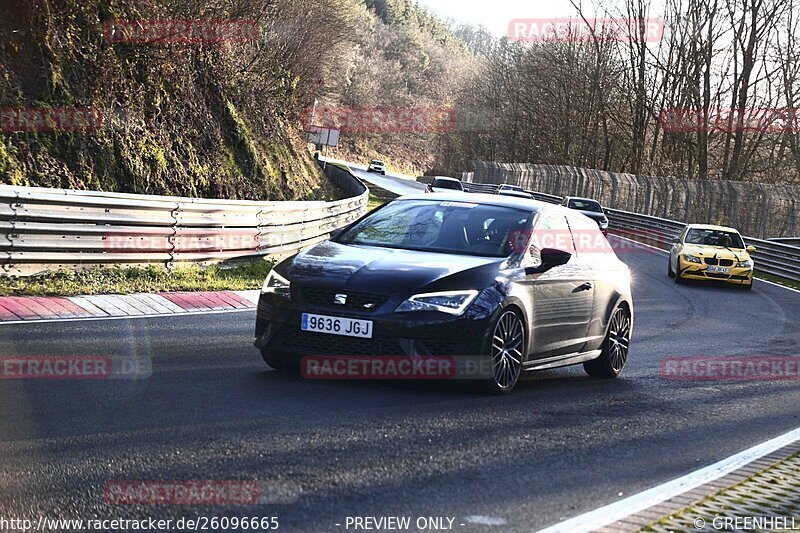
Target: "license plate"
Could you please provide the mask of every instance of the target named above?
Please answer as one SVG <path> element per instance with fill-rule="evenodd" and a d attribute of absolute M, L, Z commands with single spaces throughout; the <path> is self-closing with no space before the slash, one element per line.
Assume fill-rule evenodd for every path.
<path fill-rule="evenodd" d="M 303 313 L 301 321 L 301 330 L 338 335 L 365 338 L 372 338 L 372 321 L 322 315 Z"/>
<path fill-rule="evenodd" d="M 717 273 L 721 273 L 728 274 L 729 272 L 729 268 L 716 266 L 708 266 L 706 271 Z"/>

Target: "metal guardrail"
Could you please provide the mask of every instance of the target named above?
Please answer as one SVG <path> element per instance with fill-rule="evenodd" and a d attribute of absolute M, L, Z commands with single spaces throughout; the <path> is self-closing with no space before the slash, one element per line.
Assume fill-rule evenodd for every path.
<path fill-rule="evenodd" d="M 210 263 L 250 257 L 287 255 L 324 240 L 332 231 L 348 224 L 366 212 L 369 191 L 362 182 L 345 170 L 329 165 L 325 174 L 351 197 L 332 202 L 314 201 L 234 201 L 8 186 L 0 185 L 0 266 L 6 275 L 27 275 L 59 268 L 76 268 L 100 266 L 158 264 L 173 266 L 182 263 Z"/>
<path fill-rule="evenodd" d="M 609 219 L 609 229 L 613 232 L 667 250 L 686 227 L 686 223 L 614 209 L 604 209 Z M 800 245 L 800 239 L 775 239 L 765 240 L 748 237 L 744 237 L 746 244 L 756 246 L 756 251 L 751 254 L 757 271 L 800 282 Z M 498 185 L 461 182 L 473 192 L 494 193 L 499 187 Z M 560 203 L 563 197 L 528 190 L 536 199 L 550 203 Z"/>
<path fill-rule="evenodd" d="M 767 239 L 770 241 L 793 246 L 800 246 L 800 237 L 785 237 L 783 238 L 773 238 Z"/>

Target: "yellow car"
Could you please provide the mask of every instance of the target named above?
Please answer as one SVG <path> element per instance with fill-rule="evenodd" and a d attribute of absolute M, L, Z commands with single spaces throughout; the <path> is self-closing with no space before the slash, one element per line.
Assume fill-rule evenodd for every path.
<path fill-rule="evenodd" d="M 754 263 L 749 254 L 756 249 L 752 246 L 746 246 L 741 235 L 733 228 L 711 225 L 689 224 L 671 246 L 668 270 L 668 275 L 674 278 L 676 283 L 681 283 L 685 280 L 716 280 L 737 285 L 746 290 L 752 289 Z"/>

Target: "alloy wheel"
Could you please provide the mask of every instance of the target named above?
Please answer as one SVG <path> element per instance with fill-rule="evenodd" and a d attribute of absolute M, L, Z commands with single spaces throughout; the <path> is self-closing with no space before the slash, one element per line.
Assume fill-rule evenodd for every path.
<path fill-rule="evenodd" d="M 521 372 L 524 346 L 524 331 L 522 323 L 517 313 L 510 311 L 505 311 L 496 324 L 493 333 L 491 349 L 491 355 L 492 371 L 496 385 L 502 390 L 509 390 L 515 385 Z"/>
<path fill-rule="evenodd" d="M 608 339 L 609 361 L 614 372 L 619 373 L 624 366 L 627 358 L 630 338 L 630 319 L 624 309 L 618 308 L 614 314 L 609 324 Z"/>

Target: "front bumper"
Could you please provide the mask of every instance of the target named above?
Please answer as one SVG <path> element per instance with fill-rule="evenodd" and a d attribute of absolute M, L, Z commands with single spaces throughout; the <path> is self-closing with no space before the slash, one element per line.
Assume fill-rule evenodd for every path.
<path fill-rule="evenodd" d="M 711 280 L 740 285 L 748 285 L 752 283 L 753 277 L 753 268 L 741 268 L 734 266 L 728 267 L 728 273 L 712 272 L 708 270 L 708 265 L 701 263 L 694 263 L 686 261 L 680 256 L 678 264 L 681 277 L 685 279 L 704 280 Z"/>
<path fill-rule="evenodd" d="M 262 294 L 258 303 L 254 345 L 264 352 L 278 355 L 299 362 L 303 357 L 319 355 L 350 356 L 414 356 L 418 355 L 441 356 L 473 356 L 483 353 L 492 316 L 468 311 L 460 317 L 437 312 L 416 312 L 396 313 L 389 311 L 362 312 L 350 310 L 301 304 L 269 294 Z M 369 320 L 373 322 L 373 336 L 369 339 L 305 331 L 300 330 L 301 316 L 304 312 L 339 317 Z M 397 305 L 391 303 L 385 307 L 393 310 Z"/>

